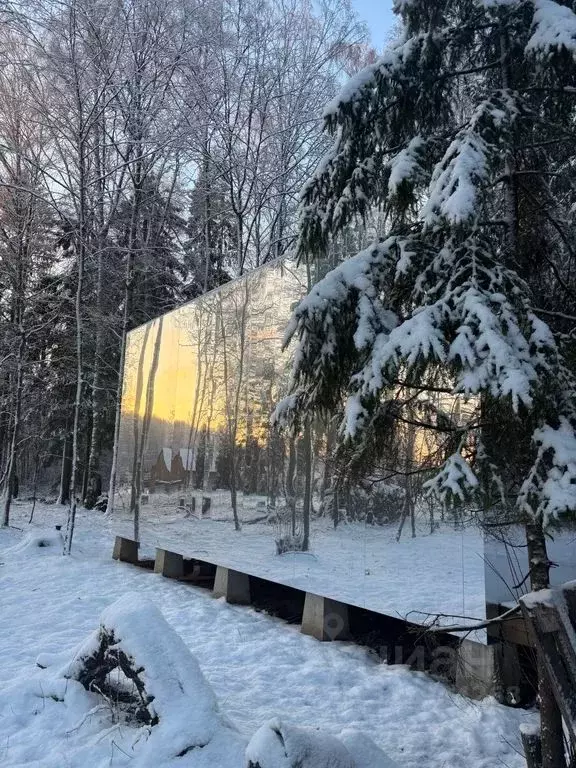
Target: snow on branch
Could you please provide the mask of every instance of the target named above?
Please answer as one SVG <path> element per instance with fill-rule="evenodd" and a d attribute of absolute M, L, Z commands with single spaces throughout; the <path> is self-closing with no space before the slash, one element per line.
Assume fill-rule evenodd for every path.
<path fill-rule="evenodd" d="M 292 420 L 290 414 L 301 408 L 331 405 L 323 401 L 325 397 L 336 401 L 339 397 L 339 385 L 348 386 L 350 373 L 354 368 L 357 355 L 373 348 L 380 338 L 386 338 L 398 321 L 397 315 L 387 306 L 383 286 L 392 285 L 398 252 L 402 252 L 397 238 L 390 238 L 360 252 L 337 267 L 316 284 L 295 309 L 284 338 L 284 348 L 297 333 L 299 340 L 293 361 L 292 394 L 279 403 L 272 417 L 274 423 L 286 425 Z M 313 381 L 314 385 L 305 397 L 297 389 L 303 380 Z"/>
<path fill-rule="evenodd" d="M 417 368 L 423 361 L 445 363 L 452 367 L 454 377 L 454 391 L 467 395 L 476 395 L 485 390 L 496 397 L 510 397 L 515 411 L 521 403 L 530 407 L 540 374 L 549 370 L 548 358 L 557 351 L 548 326 L 524 308 L 522 301 L 513 297 L 522 296 L 523 287 L 517 277 L 500 265 L 477 239 L 453 245 L 447 244 L 440 252 L 418 282 L 419 298 L 429 301 L 437 294 L 440 298 L 417 308 L 386 335 L 380 334 L 374 341 L 370 356 L 356 382 L 363 393 L 373 393 L 383 385 L 382 371 L 392 374 L 394 368 L 401 364 Z"/>
<path fill-rule="evenodd" d="M 520 5 L 524 0 L 481 0 L 481 4 L 486 8 L 512 7 Z"/>
<path fill-rule="evenodd" d="M 491 161 L 493 156 L 499 157 L 497 139 L 513 121 L 517 112 L 513 100 L 504 92 L 497 92 L 491 98 L 480 103 L 465 127 L 460 130 L 434 169 L 428 192 L 428 200 L 421 211 L 421 217 L 427 227 L 432 228 L 444 220 L 451 226 L 462 224 L 479 214 L 478 202 L 483 182 L 487 179 Z"/>
<path fill-rule="evenodd" d="M 573 425 L 565 418 L 561 418 L 558 429 L 546 425 L 534 431 L 533 440 L 538 447 L 538 453 L 534 465 L 521 490 L 518 503 L 521 509 L 530 514 L 541 517 L 545 526 L 553 518 L 566 511 L 576 511 L 576 434 Z"/>
<path fill-rule="evenodd" d="M 445 505 L 463 502 L 479 485 L 477 477 L 460 453 L 455 453 L 447 459 L 439 472 L 431 479 L 424 483 L 427 495 L 436 497 Z"/>
<path fill-rule="evenodd" d="M 479 186 L 487 177 L 487 144 L 481 136 L 470 131 L 462 133 L 450 145 L 441 162 L 436 166 L 429 190 L 429 198 L 421 213 L 427 226 L 433 226 L 439 219 L 444 218 L 452 225 L 463 223 L 474 215 L 479 192 Z"/>
<path fill-rule="evenodd" d="M 515 411 L 521 403 L 529 407 L 533 400 L 534 389 L 539 385 L 540 374 L 549 371 L 549 358 L 557 354 L 554 340 L 547 326 L 526 309 L 524 299 L 526 288 L 516 275 L 503 267 L 491 253 L 488 246 L 475 238 L 453 246 L 449 244 L 441 250 L 432 267 L 433 273 L 440 277 L 433 290 L 441 296 L 437 303 L 436 315 L 442 314 L 447 349 L 446 359 L 455 368 L 455 391 L 470 396 L 486 391 L 499 398 L 510 397 Z M 421 289 L 430 284 L 429 279 L 422 283 Z"/>
<path fill-rule="evenodd" d="M 422 34 L 406 39 L 402 38 L 390 44 L 376 61 L 366 67 L 349 79 L 335 98 L 328 102 L 324 109 L 323 115 L 324 119 L 330 122 L 341 111 L 349 112 L 354 110 L 357 104 L 365 94 L 365 93 L 376 86 L 376 78 L 387 79 L 392 77 L 405 66 L 425 40 L 426 35 Z"/>
<path fill-rule="evenodd" d="M 340 307 L 349 300 L 351 292 L 357 293 L 358 299 L 354 342 L 357 349 L 361 350 L 373 342 L 378 331 L 383 327 L 389 329 L 395 325 L 397 318 L 383 305 L 379 290 L 379 278 L 383 272 L 389 273 L 392 265 L 392 250 L 397 242 L 397 238 L 389 238 L 385 241 L 359 252 L 356 256 L 348 259 L 326 275 L 323 279 L 313 286 L 310 292 L 299 304 L 286 331 L 283 346 L 287 346 L 297 329 L 304 321 L 309 322 L 320 320 L 328 331 L 332 328 Z M 336 350 L 329 343 L 324 351 L 328 355 Z M 339 341 L 333 337 L 334 346 Z"/>
<path fill-rule="evenodd" d="M 432 77 L 436 59 L 432 53 L 442 49 L 448 32 L 442 29 L 403 38 L 389 46 L 380 58 L 353 77 L 326 107 L 324 113 L 327 131 L 334 136 L 333 144 L 302 189 L 299 207 L 300 233 L 296 251 L 301 255 L 325 249 L 331 236 L 355 218 L 365 216 L 374 200 L 373 190 L 378 188 L 380 198 L 386 195 L 388 171 L 393 170 L 392 186 L 398 192 L 397 182 L 406 179 L 406 155 L 393 158 L 411 143 L 411 128 L 405 121 L 407 115 L 402 105 L 410 93 L 414 94 L 414 104 L 420 104 L 418 96 L 426 79 L 431 80 L 431 87 L 441 88 L 440 81 Z M 357 117 L 367 112 L 374 115 L 374 125 L 367 131 L 357 130 Z M 417 111 L 409 116 L 413 127 L 419 123 Z M 408 150 L 413 157 L 415 149 L 413 144 Z M 392 155 L 391 168 L 385 159 Z"/>
<path fill-rule="evenodd" d="M 297 334 L 299 339 L 294 358 L 291 395 L 278 405 L 273 419 L 284 425 L 297 423 L 297 413 L 338 409 L 345 402 L 341 433 L 345 439 L 355 439 L 370 423 L 369 414 L 374 404 L 403 368 L 408 378 L 417 381 L 424 365 L 443 364 L 452 378 L 454 392 L 473 397 L 486 392 L 499 399 L 509 398 L 514 410 L 531 406 L 545 376 L 552 370 L 557 351 L 550 328 L 530 311 L 526 285 L 500 263 L 489 242 L 477 238 L 451 239 L 437 252 L 416 237 L 393 237 L 357 254 L 329 273 L 296 308 L 286 334 L 285 345 Z M 413 287 L 407 302 L 404 290 L 411 281 Z"/>
<path fill-rule="evenodd" d="M 576 15 L 570 7 L 558 3 L 553 0 L 535 0 L 535 8 L 532 35 L 526 47 L 526 52 L 531 52 L 546 58 L 559 49 L 564 49 L 576 56 Z"/>
<path fill-rule="evenodd" d="M 471 395 L 486 390 L 499 397 L 511 396 L 514 409 L 518 410 L 519 404 L 531 405 L 533 388 L 538 378 L 535 359 L 531 356 L 528 342 L 521 329 L 519 318 L 510 303 L 499 296 L 491 296 L 471 285 L 468 290 L 462 293 L 458 298 L 461 323 L 450 346 L 449 360 L 459 358 L 462 366 L 455 390 Z"/>
<path fill-rule="evenodd" d="M 422 174 L 421 159 L 422 152 L 425 146 L 425 142 L 421 137 L 417 136 L 410 140 L 407 146 L 389 160 L 390 173 L 388 181 L 388 192 L 390 196 L 397 195 L 402 185 L 419 178 Z"/>

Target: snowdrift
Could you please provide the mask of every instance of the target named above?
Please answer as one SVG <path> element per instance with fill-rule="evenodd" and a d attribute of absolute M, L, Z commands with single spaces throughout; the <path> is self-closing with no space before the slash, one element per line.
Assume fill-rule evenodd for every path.
<path fill-rule="evenodd" d="M 287 726 L 275 718 L 259 729 L 252 739 L 246 751 L 247 768 L 357 768 L 345 746 L 334 737 L 307 729 Z"/>
<path fill-rule="evenodd" d="M 35 530 L 23 536 L 22 540 L 12 547 L 4 550 L 3 555 L 32 552 L 42 555 L 46 554 L 51 555 L 62 553 L 63 539 L 61 532 L 52 528 Z"/>
<path fill-rule="evenodd" d="M 275 718 L 260 728 L 252 738 L 246 750 L 246 768 L 396 768 L 396 764 L 389 760 L 368 736 L 357 731 L 349 730 L 343 731 L 339 738 L 308 728 L 291 726 Z"/>
<path fill-rule="evenodd" d="M 97 629 L 72 651 L 64 654 L 41 654 L 36 661 L 40 669 L 34 677 L 0 694 L 0 717 L 8 717 L 14 728 L 29 731 L 28 742 L 37 744 L 47 731 L 57 730 L 63 743 L 70 745 L 69 737 L 73 734 L 77 743 L 75 754 L 94 768 L 110 764 L 110 754 L 101 748 L 108 742 L 116 765 L 128 764 L 136 768 L 155 768 L 167 766 L 182 768 L 395 768 L 368 737 L 355 731 L 344 731 L 340 739 L 312 729 L 296 727 L 275 719 L 261 727 L 248 744 L 220 711 L 215 696 L 195 658 L 155 605 L 138 593 L 128 593 L 103 611 Z M 27 764 L 26 750 L 20 750 L 21 760 L 14 763 L 14 767 Z M 46 765 L 54 765 L 54 754 L 46 756 Z"/>
<path fill-rule="evenodd" d="M 0 693 L 0 717 L 10 718 L 15 729 L 28 729 L 30 742 L 43 739 L 43 733 L 57 731 L 64 746 L 72 735 L 79 746 L 75 755 L 84 754 L 84 761 L 75 762 L 97 768 L 109 766 L 114 755 L 113 765 L 129 764 L 135 768 L 155 768 L 174 765 L 180 768 L 238 768 L 243 765 L 245 742 L 219 711 L 215 697 L 192 654 L 152 602 L 136 593 L 129 593 L 105 610 L 100 617 L 99 627 L 71 652 L 64 654 L 41 654 L 36 662 L 42 670 L 25 683 Z M 26 753 L 21 751 L 21 761 L 13 765 L 27 765 Z M 54 755 L 46 755 L 46 765 L 53 765 Z"/>

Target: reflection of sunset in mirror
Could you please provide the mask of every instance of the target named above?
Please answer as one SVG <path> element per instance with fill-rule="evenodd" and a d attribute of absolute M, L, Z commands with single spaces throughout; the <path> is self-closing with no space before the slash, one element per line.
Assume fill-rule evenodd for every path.
<path fill-rule="evenodd" d="M 171 316 L 166 316 L 163 325 L 158 369 L 155 379 L 155 392 L 153 410 L 153 417 L 167 421 L 171 420 L 176 404 L 175 395 L 178 372 L 181 365 L 193 363 L 193 356 L 181 361 L 179 357 L 179 333 Z M 152 321 L 149 325 L 151 330 L 146 338 L 144 325 L 129 334 L 125 369 L 122 410 L 128 414 L 136 413 L 136 394 L 138 379 L 138 370 L 141 366 L 142 387 L 145 392 L 148 385 L 155 343 L 158 335 L 158 321 Z M 145 397 L 140 398 L 138 413 L 142 417 L 145 407 Z M 194 376 L 194 369 L 187 371 L 189 376 Z"/>
<path fill-rule="evenodd" d="M 239 447 L 249 440 L 263 448 L 268 441 L 270 413 L 275 404 L 285 393 L 289 375 L 290 355 L 281 351 L 281 342 L 293 307 L 306 291 L 307 277 L 305 268 L 288 263 L 265 268 L 164 315 L 161 329 L 159 318 L 129 333 L 125 368 L 122 411 L 129 420 L 136 414 L 144 420 L 147 403 L 151 410 L 147 416 L 156 426 L 150 432 L 146 451 L 152 454 L 169 445 L 172 450 L 191 450 L 201 432 L 224 433 Z M 411 446 L 416 461 L 423 464 L 432 459 L 438 447 L 434 434 L 418 428 L 413 435 L 406 427 L 406 440 Z M 436 405 L 458 423 L 471 418 L 476 403 L 465 404 L 460 398 L 441 395 Z M 149 380 L 157 344 L 159 344 L 154 380 Z"/>
<path fill-rule="evenodd" d="M 287 374 L 287 355 L 281 352 L 282 337 L 293 305 L 305 292 L 305 270 L 292 267 L 252 274 L 250 282 L 242 280 L 173 311 L 164 317 L 154 391 L 151 418 L 169 424 L 193 424 L 196 431 L 205 428 L 222 429 L 231 408 L 237 410 L 236 437 L 238 442 L 246 439 L 247 421 L 251 421 L 251 436 L 260 442 L 264 441 L 268 430 L 269 413 L 262 413 L 262 398 L 268 385 L 270 396 L 278 396 L 279 378 Z M 155 345 L 158 337 L 158 319 L 129 333 L 125 367 L 122 411 L 127 416 L 144 416 Z"/>

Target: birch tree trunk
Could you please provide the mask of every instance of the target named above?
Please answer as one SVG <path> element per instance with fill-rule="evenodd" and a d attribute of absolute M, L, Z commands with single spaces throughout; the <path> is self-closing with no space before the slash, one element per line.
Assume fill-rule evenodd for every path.
<path fill-rule="evenodd" d="M 77 285 L 75 301 L 76 353 L 76 386 L 72 438 L 72 461 L 70 485 L 70 505 L 67 520 L 63 551 L 63 555 L 70 555 L 75 525 L 77 502 L 77 486 L 80 433 L 80 419 L 82 406 L 83 380 L 83 315 L 82 308 L 87 231 L 87 181 L 86 144 L 87 136 L 84 116 L 85 104 L 80 77 L 80 64 L 77 51 L 76 4 L 70 6 L 71 60 L 74 83 L 76 114 L 77 119 L 78 185 L 78 232 L 75 247 L 77 271 Z"/>
<path fill-rule="evenodd" d="M 142 139 L 140 135 L 137 140 L 137 148 L 133 178 L 134 188 L 126 259 L 123 318 L 121 335 L 120 358 L 116 399 L 113 454 L 109 484 L 106 514 L 112 514 L 114 507 L 118 466 L 118 457 L 121 414 L 121 405 L 128 333 L 130 326 L 133 297 L 135 263 L 143 180 L 142 173 Z"/>
<path fill-rule="evenodd" d="M 104 185 L 104 164 L 102 156 L 103 129 L 101 125 L 97 123 L 95 133 L 95 145 L 94 152 L 98 191 L 96 203 L 97 235 L 96 243 L 97 253 L 97 274 L 95 304 L 95 341 L 93 361 L 92 396 L 92 425 L 89 446 L 89 453 L 87 465 L 87 489 L 84 499 L 84 506 L 89 509 L 94 507 L 102 491 L 102 481 L 99 469 L 102 435 L 103 410 L 102 379 L 103 327 L 104 320 L 103 305 L 103 282 L 105 238 Z"/>
<path fill-rule="evenodd" d="M 11 503 L 14 492 L 14 486 L 16 467 L 16 455 L 20 432 L 22 404 L 23 376 L 23 359 L 25 343 L 25 335 L 21 325 L 19 330 L 20 336 L 17 357 L 17 367 L 15 391 L 15 399 L 13 425 L 9 450 L 8 463 L 5 482 L 5 493 L 3 515 L 3 526 L 9 527 Z"/>
<path fill-rule="evenodd" d="M 75 303 L 76 337 L 76 392 L 74 406 L 74 416 L 72 436 L 72 460 L 70 486 L 70 505 L 67 519 L 63 555 L 69 555 L 71 551 L 75 525 L 77 502 L 76 496 L 78 467 L 80 416 L 82 404 L 83 378 L 83 342 L 82 335 L 83 331 L 82 322 L 82 296 L 84 273 L 84 245 L 80 243 L 78 249 L 77 262 L 78 268 L 76 297 Z M 79 229 L 81 239 L 84 233 L 82 224 Z"/>

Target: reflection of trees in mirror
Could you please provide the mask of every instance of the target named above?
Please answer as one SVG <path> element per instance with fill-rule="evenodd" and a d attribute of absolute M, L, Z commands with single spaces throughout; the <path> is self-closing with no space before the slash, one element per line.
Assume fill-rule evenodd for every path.
<path fill-rule="evenodd" d="M 178 342 L 185 347 L 192 347 L 195 351 L 195 382 L 190 382 L 193 393 L 189 421 L 188 435 L 184 451 L 183 466 L 186 489 L 189 489 L 193 481 L 200 487 L 204 487 L 204 468 L 207 445 L 210 439 L 210 433 L 216 381 L 215 368 L 217 349 L 216 341 L 218 321 L 210 301 L 194 308 L 180 326 L 181 334 L 186 337 L 186 343 Z M 200 483 L 198 473 L 199 469 L 200 451 L 202 468 Z"/>
<path fill-rule="evenodd" d="M 241 394 L 244 382 L 248 307 L 250 297 L 248 280 L 243 280 L 241 286 L 241 291 L 224 294 L 228 299 L 233 296 L 233 301 L 228 301 L 232 313 L 224 315 L 223 293 L 219 294 L 220 330 L 222 345 L 223 375 L 227 440 L 227 447 L 229 454 L 229 477 L 231 501 L 235 530 L 240 530 L 240 521 L 238 513 L 238 492 L 239 488 L 237 440 L 239 427 Z M 235 345 L 236 357 L 232 355 Z"/>
<path fill-rule="evenodd" d="M 132 465 L 131 488 L 130 510 L 134 514 L 136 502 L 136 496 L 137 492 L 136 479 L 138 475 L 138 463 L 142 461 L 140 449 L 140 416 L 144 374 L 144 363 L 147 347 L 148 340 L 152 324 L 147 324 L 144 331 L 144 335 L 140 349 L 136 379 L 136 386 L 133 419 L 133 460 Z"/>
<path fill-rule="evenodd" d="M 162 338 L 162 331 L 164 318 L 160 317 L 158 321 L 154 321 L 153 325 L 157 325 L 157 330 L 154 345 L 152 360 L 147 382 L 144 414 L 142 421 L 142 427 L 138 443 L 138 430 L 140 415 L 139 409 L 143 385 L 142 380 L 142 371 L 150 325 L 146 327 L 138 371 L 136 410 L 134 416 L 134 453 L 132 473 L 130 504 L 130 511 L 133 516 L 134 526 L 134 540 L 139 542 L 140 502 L 142 487 L 143 460 L 153 413 L 154 401 L 155 383 L 159 362 Z"/>
<path fill-rule="evenodd" d="M 382 437 L 359 448 L 337 442 L 337 429 L 342 419 L 341 407 L 333 414 L 328 426 L 315 422 L 315 441 L 314 462 L 322 467 L 320 479 L 315 468 L 314 481 L 320 501 L 320 514 L 331 514 L 335 527 L 341 522 L 362 520 L 369 524 L 398 524 L 396 539 L 400 540 L 406 521 L 410 523 L 411 534 L 414 538 L 426 517 L 428 521 L 427 531 L 432 534 L 445 519 L 445 510 L 427 495 L 426 481 L 443 463 L 454 441 L 454 433 L 458 434 L 474 417 L 474 409 L 469 405 L 464 409 L 458 397 L 436 394 L 424 396 L 417 390 L 399 385 L 380 416 L 384 431 Z M 472 520 L 474 510 L 455 508 L 450 511 L 450 519 L 456 528 Z M 432 413 L 445 426 L 448 436 L 441 430 L 430 430 Z"/>
<path fill-rule="evenodd" d="M 427 436 L 423 428 L 434 409 L 449 424 L 455 406 L 441 397 L 424 399 L 418 389 L 400 385 L 388 404 L 400 417 L 381 450 L 366 458 L 336 450 L 338 415 L 317 417 L 290 437 L 271 428 L 269 417 L 274 405 L 286 393 L 290 378 L 291 355 L 280 351 L 281 339 L 292 307 L 306 291 L 307 271 L 292 264 L 275 264 L 221 288 L 165 316 L 151 392 L 148 386 L 153 360 L 158 321 L 133 331 L 128 348 L 121 442 L 122 479 L 139 533 L 163 538 L 177 532 L 181 550 L 206 549 L 217 560 L 232 545 L 240 566 L 260 568 L 266 553 L 288 552 L 273 568 L 289 568 L 295 573 L 310 566 L 331 585 L 349 590 L 364 583 L 365 542 L 383 544 L 377 552 L 386 554 L 401 525 L 403 538 L 412 531 L 419 537 L 436 529 L 435 511 L 425 506 L 423 485 L 433 467 L 440 464 L 447 451 L 444 434 Z M 363 478 L 344 471 L 362 462 L 368 474 Z M 263 548 L 250 553 L 259 536 Z M 298 558 L 298 551 L 312 551 L 312 556 Z M 243 528 L 241 545 L 234 532 Z M 141 348 L 148 328 L 146 350 Z M 369 592 L 376 595 L 376 580 Z M 145 420 L 147 437 L 141 438 Z M 440 534 L 454 521 L 450 518 Z"/>
<path fill-rule="evenodd" d="M 136 509 L 142 485 L 166 487 L 179 484 L 185 507 L 190 510 L 195 489 L 209 495 L 217 489 L 228 489 L 234 527 L 260 520 L 290 519 L 289 532 L 300 548 L 309 548 L 310 521 L 330 517 L 336 527 L 339 523 L 396 524 L 398 537 L 409 520 L 413 537 L 422 526 L 418 522 L 427 515 L 429 532 L 435 531 L 434 506 L 425 507 L 423 486 L 432 469 L 445 458 L 451 439 L 425 428 L 433 416 L 452 429 L 460 422 L 459 403 L 442 393 L 424 397 L 419 390 L 401 384 L 387 406 L 396 426 L 374 451 L 349 455 L 336 446 L 338 412 L 329 419 L 316 419 L 307 434 L 305 429 L 292 437 L 281 435 L 269 425 L 269 414 L 288 386 L 291 356 L 278 354 L 280 339 L 289 313 L 309 280 L 308 271 L 289 265 L 274 265 L 170 313 L 161 342 L 157 337 L 154 383 L 161 387 L 155 399 L 149 373 L 154 356 L 147 347 L 151 324 L 139 330 L 139 355 L 129 349 L 125 377 L 132 378 L 124 408 L 139 414 L 138 420 L 131 416 L 132 444 L 140 447 L 132 451 L 130 509 Z M 145 390 L 148 396 L 143 422 L 140 412 Z M 355 471 L 359 465 L 366 474 Z"/>

